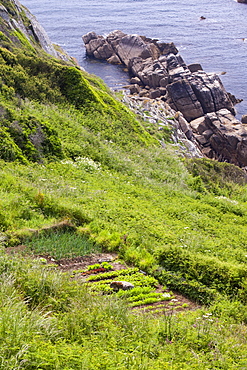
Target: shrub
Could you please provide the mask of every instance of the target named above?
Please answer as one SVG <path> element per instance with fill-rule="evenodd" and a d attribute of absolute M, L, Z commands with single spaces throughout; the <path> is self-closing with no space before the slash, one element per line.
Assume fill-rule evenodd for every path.
<path fill-rule="evenodd" d="M 159 263 L 167 270 L 179 272 L 184 278 L 196 281 L 210 288 L 214 288 L 220 292 L 233 296 L 241 292 L 243 288 L 243 283 L 247 276 L 247 267 L 243 265 L 238 265 L 220 261 L 220 260 L 214 257 L 209 257 L 201 254 L 197 254 L 177 247 L 164 247 L 160 252 L 158 256 Z"/>

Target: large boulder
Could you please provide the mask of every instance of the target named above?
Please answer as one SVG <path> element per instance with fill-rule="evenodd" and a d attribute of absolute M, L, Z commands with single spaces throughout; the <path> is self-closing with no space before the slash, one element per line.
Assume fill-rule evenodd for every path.
<path fill-rule="evenodd" d="M 232 102 L 223 85 L 219 77 L 215 74 L 208 74 L 202 71 L 199 71 L 194 73 L 188 72 L 185 68 L 184 72 L 182 71 L 175 75 L 168 74 L 174 81 L 167 85 L 167 89 L 170 101 L 174 109 L 182 112 L 185 118 L 190 121 L 211 112 L 218 111 L 223 108 L 227 109 L 234 114 L 235 112 Z M 176 71 L 179 67 L 175 67 Z"/>
<path fill-rule="evenodd" d="M 246 114 L 241 117 L 241 121 L 243 124 L 247 124 L 247 114 Z"/>
<path fill-rule="evenodd" d="M 166 86 L 168 82 L 168 75 L 167 71 L 159 60 L 153 60 L 151 57 L 144 60 L 140 57 L 135 57 L 130 60 L 129 65 L 129 69 L 132 75 L 133 75 L 139 78 L 142 82 L 144 86 L 148 86 L 154 88 L 160 87 L 161 86 Z M 162 85 L 161 80 L 163 80 L 163 85 Z M 166 85 L 164 85 L 164 84 L 166 80 Z"/>
<path fill-rule="evenodd" d="M 247 167 L 247 129 L 233 116 L 231 112 L 226 109 L 222 109 L 218 111 L 209 113 L 202 117 L 196 119 L 190 122 L 194 137 L 198 142 L 202 150 L 202 153 L 211 158 L 232 163 L 240 167 Z"/>
<path fill-rule="evenodd" d="M 204 115 L 202 107 L 195 94 L 189 82 L 185 79 L 180 79 L 172 83 L 167 86 L 167 89 L 169 97 L 168 103 L 176 110 L 182 112 L 187 121 L 190 121 L 196 118 L 200 117 Z"/>
<path fill-rule="evenodd" d="M 150 58 L 155 58 L 159 57 L 160 53 L 159 49 L 154 45 L 156 44 L 149 43 L 145 43 L 141 37 L 137 35 L 127 35 L 123 37 L 122 37 L 119 42 L 117 47 L 116 48 L 117 53 L 120 58 L 125 65 L 128 66 L 131 60 L 136 57 L 139 57 L 145 60 L 145 59 Z"/>
<path fill-rule="evenodd" d="M 90 32 L 82 37 L 85 44 L 87 55 L 95 57 L 97 59 L 102 59 L 104 60 L 109 58 L 113 56 L 114 52 L 111 46 L 105 39 L 103 36 L 99 36 L 95 33 L 94 32 Z"/>
<path fill-rule="evenodd" d="M 234 115 L 235 111 L 232 102 L 221 81 L 218 75 L 206 73 L 202 71 L 197 71 L 199 72 L 192 73 L 187 77 L 191 84 L 192 88 L 201 104 L 205 114 L 211 112 L 217 111 L 223 108 L 230 110 Z"/>

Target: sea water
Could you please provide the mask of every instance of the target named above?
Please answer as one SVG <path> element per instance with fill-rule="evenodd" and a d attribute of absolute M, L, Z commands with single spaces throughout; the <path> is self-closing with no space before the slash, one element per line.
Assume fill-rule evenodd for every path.
<path fill-rule="evenodd" d="M 222 81 L 227 90 L 244 101 L 236 106 L 238 117 L 247 113 L 247 24 L 247 5 L 238 3 L 233 0 L 116 0 L 99 1 L 95 0 L 21 0 L 22 4 L 28 7 L 45 29 L 52 41 L 60 45 L 72 56 L 76 58 L 81 66 L 86 70 L 99 76 L 112 88 L 116 89 L 128 83 L 128 77 L 121 67 L 112 65 L 87 58 L 81 36 L 91 31 L 101 35 L 106 35 L 110 32 L 117 29 L 127 33 L 143 35 L 153 38 L 157 38 L 165 42 L 174 42 L 187 64 L 197 62 L 201 64 L 206 72 L 214 72 L 219 73 Z"/>

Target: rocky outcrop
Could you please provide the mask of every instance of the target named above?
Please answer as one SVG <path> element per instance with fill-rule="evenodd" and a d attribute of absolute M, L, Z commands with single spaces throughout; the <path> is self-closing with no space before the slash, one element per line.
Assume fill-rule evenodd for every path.
<path fill-rule="evenodd" d="M 242 124 L 246 122 L 246 116 L 242 118 L 242 123 L 236 119 L 234 105 L 238 100 L 232 95 L 227 93 L 218 75 L 213 73 L 206 73 L 198 63 L 187 66 L 173 43 L 164 43 L 138 35 L 128 35 L 120 31 L 114 31 L 106 37 L 99 36 L 93 32 L 86 34 L 83 38 L 88 56 L 124 64 L 128 69 L 131 76 L 129 90 L 131 95 L 135 95 L 141 98 L 148 98 L 166 102 L 174 111 L 179 112 L 180 129 L 185 133 L 186 140 L 190 140 L 192 147 L 196 144 L 200 153 L 211 158 L 236 164 L 241 167 L 247 167 L 247 128 Z"/>
<path fill-rule="evenodd" d="M 237 0 L 238 3 L 242 3 L 247 4 L 247 0 Z"/>
<path fill-rule="evenodd" d="M 170 136 L 174 144 L 178 148 L 178 152 L 187 158 L 202 158 L 203 155 L 196 140 L 193 136 L 192 128 L 180 113 L 174 111 L 167 103 L 160 99 L 153 99 L 141 97 L 137 95 L 133 95 L 127 94 L 124 90 L 123 102 L 127 104 L 129 108 L 133 110 L 136 115 L 140 116 L 142 120 L 148 122 L 152 125 L 153 129 L 159 131 L 161 137 L 163 132 L 170 131 Z M 160 143 L 162 147 L 166 146 L 165 142 L 160 137 Z"/>
<path fill-rule="evenodd" d="M 181 112 L 188 121 L 198 118 L 208 113 L 217 111 L 221 109 L 227 109 L 234 114 L 234 108 L 230 97 L 225 90 L 218 75 L 204 72 L 200 64 L 192 64 L 187 66 L 173 43 L 163 43 L 156 40 L 136 35 L 128 35 L 120 31 L 114 31 L 105 38 L 93 32 L 89 33 L 83 37 L 86 49 L 88 55 L 100 59 L 105 59 L 109 61 L 120 62 L 128 68 L 130 75 L 134 77 L 134 85 L 130 88 L 132 94 L 137 93 L 143 96 L 147 96 L 154 99 L 160 97 L 168 101 L 172 108 Z"/>
<path fill-rule="evenodd" d="M 86 52 L 88 56 L 92 56 L 98 59 L 105 59 L 110 62 L 113 60 L 123 64 L 131 69 L 130 63 L 135 58 L 140 58 L 141 60 L 152 59 L 156 59 L 165 52 L 166 53 L 170 52 L 177 53 L 177 49 L 173 43 L 160 43 L 156 40 L 137 35 L 129 35 L 122 32 L 122 31 L 117 30 L 112 32 L 105 38 L 103 36 L 99 36 L 94 32 L 90 32 L 82 37 L 86 48 Z"/>
<path fill-rule="evenodd" d="M 5 0 L 1 1 L 0 8 L 0 15 L 2 22 L 0 22 L 0 30 L 12 40 L 15 45 L 18 41 L 18 38 L 14 31 L 21 31 L 25 36 L 32 46 L 41 48 L 47 53 L 57 58 L 62 59 L 67 61 L 71 61 L 72 59 L 65 51 L 61 50 L 59 52 L 58 48 L 53 45 L 44 29 L 26 7 L 25 7 L 17 0 Z"/>
<path fill-rule="evenodd" d="M 203 154 L 210 158 L 229 162 L 241 167 L 247 167 L 247 131 L 244 125 L 233 116 L 231 112 L 226 109 L 222 109 L 216 112 L 207 113 L 207 114 L 190 122 L 190 126 L 192 129 L 194 137 L 200 145 Z"/>

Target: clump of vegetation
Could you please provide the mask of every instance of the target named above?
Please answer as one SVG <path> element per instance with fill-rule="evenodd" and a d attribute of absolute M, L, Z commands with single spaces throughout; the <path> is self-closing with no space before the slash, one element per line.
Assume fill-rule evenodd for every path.
<path fill-rule="evenodd" d="M 51 256 L 57 260 L 64 258 L 71 258 L 79 256 L 84 256 L 95 252 L 99 252 L 100 248 L 94 242 L 90 240 L 85 236 L 79 235 L 75 233 L 62 232 L 57 232 L 46 235 L 41 235 L 37 237 L 31 238 L 30 240 L 26 239 L 26 243 L 27 247 L 25 251 L 27 253 L 31 253 L 35 255 L 46 255 Z"/>

